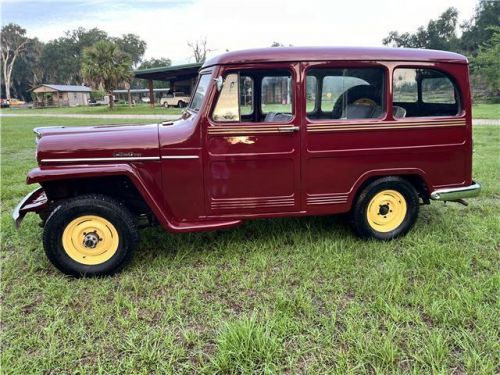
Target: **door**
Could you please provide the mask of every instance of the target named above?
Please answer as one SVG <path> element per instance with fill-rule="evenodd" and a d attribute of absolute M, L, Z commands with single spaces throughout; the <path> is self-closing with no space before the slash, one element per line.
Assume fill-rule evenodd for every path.
<path fill-rule="evenodd" d="M 259 66 L 240 70 L 221 68 L 218 74 L 224 79 L 222 88 L 215 94 L 211 113 L 207 114 L 204 126 L 205 156 L 205 185 L 206 205 L 209 216 L 253 216 L 294 212 L 300 210 L 300 123 L 296 108 L 297 98 L 295 87 L 298 75 L 298 67 L 292 63 L 283 65 Z"/>

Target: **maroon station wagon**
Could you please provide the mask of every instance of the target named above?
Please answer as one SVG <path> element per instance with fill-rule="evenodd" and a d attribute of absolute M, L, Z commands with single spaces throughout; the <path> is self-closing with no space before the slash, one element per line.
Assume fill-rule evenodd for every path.
<path fill-rule="evenodd" d="M 138 241 L 138 227 L 159 224 L 172 233 L 231 228 L 247 219 L 310 215 L 329 215 L 349 212 L 354 229 L 360 237 L 388 240 L 404 234 L 414 225 L 421 204 L 428 204 L 433 200 L 464 202 L 463 198 L 477 196 L 481 187 L 472 180 L 472 133 L 468 62 L 464 56 L 443 51 L 378 48 L 269 48 L 227 53 L 207 61 L 200 70 L 195 92 L 185 113 L 176 121 L 145 125 L 114 125 L 83 127 L 49 127 L 36 129 L 38 167 L 28 172 L 27 183 L 41 186 L 23 199 L 12 215 L 18 225 L 27 212 L 37 212 L 44 223 L 43 243 L 48 258 L 62 272 L 76 276 L 112 274 L 129 262 Z"/>

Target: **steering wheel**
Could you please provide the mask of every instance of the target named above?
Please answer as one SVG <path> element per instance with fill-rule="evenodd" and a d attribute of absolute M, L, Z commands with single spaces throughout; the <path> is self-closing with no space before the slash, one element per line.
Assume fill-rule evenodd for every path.
<path fill-rule="evenodd" d="M 373 86 L 367 85 L 358 85 L 350 88 L 343 93 L 337 100 L 334 105 L 331 116 L 332 119 L 337 119 L 341 118 L 343 110 L 346 106 L 346 104 L 357 104 L 374 106 L 378 105 L 376 103 L 380 100 L 380 96 L 377 89 Z M 345 104 L 346 98 L 348 102 Z"/>

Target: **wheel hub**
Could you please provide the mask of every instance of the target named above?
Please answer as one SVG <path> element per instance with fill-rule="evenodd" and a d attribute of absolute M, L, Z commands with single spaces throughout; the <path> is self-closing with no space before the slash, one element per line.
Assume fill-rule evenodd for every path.
<path fill-rule="evenodd" d="M 95 231 L 94 232 L 88 233 L 84 233 L 84 237 L 83 244 L 86 248 L 95 248 L 97 245 L 100 240 L 101 242 L 101 240 Z"/>
<path fill-rule="evenodd" d="M 390 211 L 389 207 L 389 203 L 378 206 L 380 207 L 379 208 L 379 215 L 387 215 Z"/>

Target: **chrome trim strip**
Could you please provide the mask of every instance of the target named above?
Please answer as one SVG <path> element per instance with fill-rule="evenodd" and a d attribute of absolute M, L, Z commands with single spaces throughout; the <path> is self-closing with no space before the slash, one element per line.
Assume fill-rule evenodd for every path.
<path fill-rule="evenodd" d="M 68 162 L 75 162 L 98 161 L 137 161 L 156 160 L 160 160 L 160 157 L 118 157 L 96 158 L 74 158 L 46 159 L 42 159 L 41 162 L 44 163 Z"/>
<path fill-rule="evenodd" d="M 438 189 L 434 191 L 430 194 L 430 198 L 434 200 L 449 201 L 457 200 L 459 199 L 475 197 L 479 195 L 481 190 L 481 187 L 479 183 L 473 182 L 473 184 L 469 186 L 454 188 L 450 188 Z"/>
<path fill-rule="evenodd" d="M 162 161 L 163 160 L 168 159 L 197 159 L 200 157 L 197 155 L 165 155 L 161 156 Z"/>

